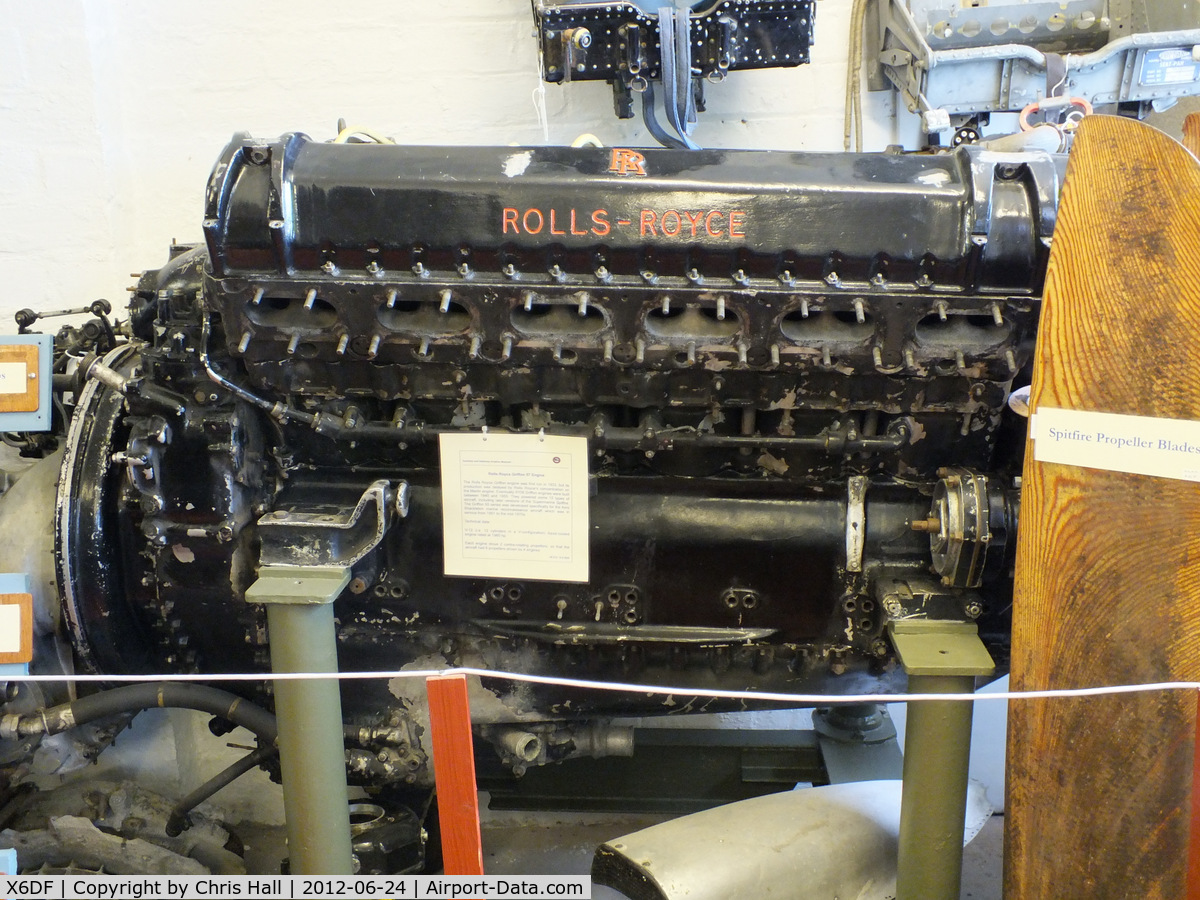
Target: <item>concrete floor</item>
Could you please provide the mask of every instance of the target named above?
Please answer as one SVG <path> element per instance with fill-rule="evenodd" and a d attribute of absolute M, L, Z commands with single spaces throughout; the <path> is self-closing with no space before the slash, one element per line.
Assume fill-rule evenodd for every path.
<path fill-rule="evenodd" d="M 1004 819 L 1003 815 L 994 815 L 970 844 L 964 850 L 963 884 L 960 896 L 963 900 L 1002 900 L 1003 843 Z"/>

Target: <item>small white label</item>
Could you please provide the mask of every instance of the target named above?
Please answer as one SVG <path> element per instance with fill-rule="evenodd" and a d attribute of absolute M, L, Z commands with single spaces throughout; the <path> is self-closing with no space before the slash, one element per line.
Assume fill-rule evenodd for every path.
<path fill-rule="evenodd" d="M 1123 415 L 1042 407 L 1031 417 L 1030 434 L 1034 441 L 1034 456 L 1037 461 L 1191 481 L 1200 481 L 1200 422 L 1196 421 Z"/>
<path fill-rule="evenodd" d="M 0 394 L 25 394 L 29 389 L 29 383 L 28 372 L 26 364 L 21 362 L 0 362 Z"/>
<path fill-rule="evenodd" d="M 21 649 L 21 607 L 16 604 L 0 604 L 0 653 L 18 653 Z"/>
<path fill-rule="evenodd" d="M 588 451 L 586 438 L 552 436 L 472 433 L 440 435 L 445 567 L 446 575 L 580 582 L 589 581 Z"/>

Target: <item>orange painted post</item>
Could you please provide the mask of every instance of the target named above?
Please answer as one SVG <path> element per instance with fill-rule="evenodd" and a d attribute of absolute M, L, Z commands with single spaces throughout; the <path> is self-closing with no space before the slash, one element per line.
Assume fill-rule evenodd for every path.
<path fill-rule="evenodd" d="M 462 675 L 430 676 L 426 682 L 430 714 L 432 750 L 445 875 L 468 876 L 483 874 L 482 850 L 469 704 L 466 678 Z"/>
<path fill-rule="evenodd" d="M 1187 877 L 1187 900 L 1200 900 L 1200 691 L 1197 691 L 1197 717 L 1196 721 L 1191 796 L 1191 809 Z"/>

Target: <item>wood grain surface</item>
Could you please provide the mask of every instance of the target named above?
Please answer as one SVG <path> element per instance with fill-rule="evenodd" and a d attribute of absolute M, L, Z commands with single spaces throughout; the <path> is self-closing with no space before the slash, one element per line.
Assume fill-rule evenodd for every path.
<path fill-rule="evenodd" d="M 1194 155 L 1200 158 L 1200 113 L 1193 112 L 1186 116 L 1183 124 L 1182 141 L 1183 145 Z"/>
<path fill-rule="evenodd" d="M 1031 406 L 1197 420 L 1200 408 L 1200 164 L 1178 143 L 1148 126 L 1123 118 L 1090 116 L 1083 122 L 1069 163 L 1050 258 L 1036 356 Z M 1029 444 L 1025 464 L 1014 604 L 1012 687 L 1019 690 L 1200 679 L 1200 484 L 1036 462 Z M 1006 900 L 1085 898 L 1183 898 L 1185 886 L 1196 697 L 1190 691 L 1116 697 L 1012 702 L 1009 717 L 1005 887 Z"/>

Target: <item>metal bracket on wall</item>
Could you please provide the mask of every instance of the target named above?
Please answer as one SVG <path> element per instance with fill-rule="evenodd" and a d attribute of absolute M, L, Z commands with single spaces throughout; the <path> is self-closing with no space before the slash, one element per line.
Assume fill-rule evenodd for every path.
<path fill-rule="evenodd" d="M 703 0 L 683 5 L 665 0 L 599 3 L 594 0 L 533 0 L 542 78 L 549 83 L 596 80 L 608 81 L 613 87 L 615 113 L 620 119 L 634 116 L 634 93 L 641 94 L 647 128 L 665 146 L 698 149 L 689 136 L 696 112 L 704 110 L 704 82 L 721 82 L 732 70 L 791 67 L 809 62 L 816 0 Z M 668 121 L 678 137 L 660 127 L 654 115 L 654 81 L 658 83 Z"/>
<path fill-rule="evenodd" d="M 1057 96 L 1082 98 L 1093 105 L 1130 104 L 1125 110 L 1145 114 L 1151 105 L 1164 109 L 1183 96 L 1200 94 L 1200 61 L 1195 52 L 1200 43 L 1200 6 L 1183 2 L 1153 2 L 1146 0 L 1075 0 L 1068 2 L 993 2 L 952 7 L 941 0 L 872 0 L 863 35 L 870 91 L 895 87 L 910 112 L 921 113 L 928 131 L 948 129 L 951 117 L 1021 110 L 1038 101 Z"/>

